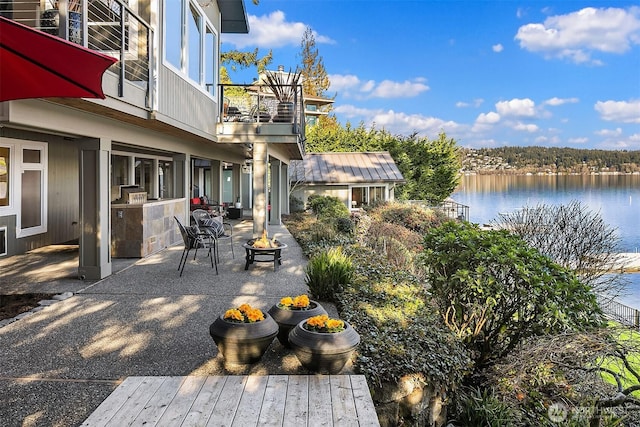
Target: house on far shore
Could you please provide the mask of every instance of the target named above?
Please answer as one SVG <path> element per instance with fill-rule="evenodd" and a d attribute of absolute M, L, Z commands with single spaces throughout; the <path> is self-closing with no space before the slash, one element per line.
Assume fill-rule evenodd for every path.
<path fill-rule="evenodd" d="M 309 153 L 305 155 L 303 160 L 292 160 L 290 168 L 291 196 L 297 197 L 306 205 L 309 196 L 313 195 L 332 196 L 339 198 L 350 208 L 359 208 L 380 201 L 389 201 L 394 200 L 394 191 L 397 184 L 405 183 L 405 180 L 388 151 L 379 152 L 339 152 Z"/>

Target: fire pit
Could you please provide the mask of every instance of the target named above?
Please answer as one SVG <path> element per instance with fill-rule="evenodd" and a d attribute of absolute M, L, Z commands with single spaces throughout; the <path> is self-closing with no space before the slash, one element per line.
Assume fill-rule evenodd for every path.
<path fill-rule="evenodd" d="M 243 245 L 246 252 L 246 259 L 245 270 L 248 270 L 250 264 L 257 262 L 273 262 L 274 266 L 274 271 L 276 271 L 278 266 L 282 264 L 281 257 L 281 250 L 287 247 L 287 245 L 275 239 L 275 235 L 272 239 L 268 239 L 265 231 L 260 239 L 252 239 Z"/>

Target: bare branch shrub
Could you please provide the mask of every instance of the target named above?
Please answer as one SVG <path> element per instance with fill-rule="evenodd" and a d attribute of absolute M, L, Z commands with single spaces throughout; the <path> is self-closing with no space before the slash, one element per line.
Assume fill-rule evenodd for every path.
<path fill-rule="evenodd" d="M 498 220 L 494 223 L 497 227 L 507 229 L 520 237 L 530 245 L 559 264 L 574 271 L 581 281 L 589 286 L 597 293 L 613 297 L 618 296 L 625 286 L 625 280 L 621 275 L 608 274 L 620 268 L 619 241 L 616 230 L 604 222 L 599 213 L 591 211 L 578 201 L 573 201 L 566 205 L 551 205 L 543 204 L 504 214 L 500 214 Z"/>
<path fill-rule="evenodd" d="M 529 419 L 536 419 L 535 412 L 543 411 L 537 415 L 545 415 L 546 409 L 542 402 L 562 403 L 576 415 L 583 417 L 584 425 L 601 425 L 596 422 L 608 414 L 626 415 L 627 420 L 637 422 L 640 415 L 640 400 L 638 395 L 640 376 L 636 370 L 640 343 L 640 335 L 625 328 L 608 327 L 585 332 L 577 332 L 531 338 L 511 354 L 484 372 L 486 379 L 495 386 L 495 390 L 503 401 Z M 577 413 L 575 409 L 581 409 L 582 413 Z M 607 408 L 617 408 L 622 410 L 611 410 Z"/>

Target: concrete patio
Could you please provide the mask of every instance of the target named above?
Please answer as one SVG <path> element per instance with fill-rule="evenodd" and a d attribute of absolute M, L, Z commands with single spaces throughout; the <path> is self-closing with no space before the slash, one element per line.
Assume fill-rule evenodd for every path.
<path fill-rule="evenodd" d="M 246 302 L 266 310 L 284 296 L 307 293 L 303 272 L 307 261 L 297 243 L 283 226 L 270 226 L 270 233 L 289 246 L 283 253 L 282 264 L 276 273 L 270 263 L 252 265 L 246 272 L 242 243 L 252 237 L 252 221 L 234 221 L 234 245 L 236 256 L 232 258 L 227 242 L 222 242 L 219 275 L 212 269 L 205 252 L 199 251 L 196 261 L 191 255 L 181 278 L 177 269 L 184 245 L 176 245 L 146 258 L 137 260 L 114 260 L 114 274 L 98 282 L 86 282 L 75 278 L 74 252 L 45 254 L 38 258 L 14 257 L 0 262 L 0 293 L 46 292 L 51 293 L 73 292 L 73 296 L 31 315 L 0 328 L 0 418 L 3 426 L 79 426 L 127 376 L 288 375 L 308 374 L 293 354 L 275 340 L 259 364 L 248 366 L 225 366 L 208 332 L 209 324 L 226 309 Z M 333 305 L 323 304 L 331 315 L 338 315 Z M 342 373 L 351 374 L 349 365 Z"/>

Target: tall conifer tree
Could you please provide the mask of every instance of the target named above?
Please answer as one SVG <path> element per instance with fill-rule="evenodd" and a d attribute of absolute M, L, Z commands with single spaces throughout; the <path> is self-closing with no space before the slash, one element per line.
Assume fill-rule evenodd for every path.
<path fill-rule="evenodd" d="M 301 73 L 302 77 L 303 93 L 310 96 L 326 97 L 325 93 L 330 86 L 330 82 L 322 58 L 319 53 L 313 32 L 310 27 L 307 27 L 303 36 L 301 43 L 301 50 L 300 54 L 302 61 L 302 66 Z"/>

